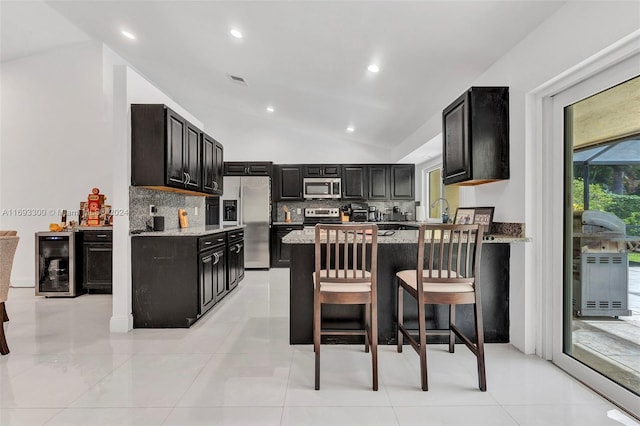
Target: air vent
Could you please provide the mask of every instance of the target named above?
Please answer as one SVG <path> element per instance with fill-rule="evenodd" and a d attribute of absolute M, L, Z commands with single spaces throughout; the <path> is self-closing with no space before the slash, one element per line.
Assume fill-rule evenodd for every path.
<path fill-rule="evenodd" d="M 227 73 L 228 78 L 234 83 L 242 85 L 247 86 L 245 79 L 239 76 L 228 74 Z"/>

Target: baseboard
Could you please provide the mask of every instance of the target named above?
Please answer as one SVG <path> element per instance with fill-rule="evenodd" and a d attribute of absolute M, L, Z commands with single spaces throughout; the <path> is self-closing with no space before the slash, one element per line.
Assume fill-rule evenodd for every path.
<path fill-rule="evenodd" d="M 110 333 L 127 333 L 133 329 L 133 315 L 129 315 L 124 317 L 118 317 L 112 316 L 110 320 Z"/>
<path fill-rule="evenodd" d="M 34 288 L 35 284 L 33 278 L 25 278 L 23 279 L 11 279 L 11 287 L 18 288 Z"/>

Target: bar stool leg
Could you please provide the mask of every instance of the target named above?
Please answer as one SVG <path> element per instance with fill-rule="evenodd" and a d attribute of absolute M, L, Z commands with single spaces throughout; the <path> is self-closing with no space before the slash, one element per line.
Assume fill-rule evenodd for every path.
<path fill-rule="evenodd" d="M 397 321 L 398 325 L 397 330 L 397 352 L 402 354 L 403 346 L 403 335 L 401 331 L 400 331 L 403 326 L 403 290 L 398 278 L 398 293 L 397 298 L 398 296 L 397 313 Z"/>
<path fill-rule="evenodd" d="M 454 353 L 455 349 L 455 341 L 456 337 L 452 327 L 455 323 L 455 305 L 451 304 L 449 306 L 449 323 L 450 327 L 449 334 L 449 351 L 450 353 Z"/>

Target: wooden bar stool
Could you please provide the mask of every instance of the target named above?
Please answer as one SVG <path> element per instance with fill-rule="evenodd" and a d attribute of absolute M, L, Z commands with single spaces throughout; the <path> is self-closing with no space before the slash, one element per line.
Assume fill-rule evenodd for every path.
<path fill-rule="evenodd" d="M 377 308 L 377 228 L 376 224 L 338 225 L 318 224 L 315 228 L 315 271 L 313 276 L 314 288 L 314 315 L 313 328 L 315 360 L 315 389 L 320 390 L 320 345 L 322 335 L 365 335 L 365 353 L 371 348 L 372 360 L 373 390 L 378 391 L 377 345 L 378 341 Z M 365 305 L 365 313 L 364 330 L 324 330 L 321 324 L 321 310 L 323 304 L 358 305 Z"/>
<path fill-rule="evenodd" d="M 456 335 L 470 349 L 477 359 L 477 367 L 480 391 L 486 391 L 486 381 L 483 332 L 479 277 L 483 231 L 480 225 L 421 225 L 418 232 L 417 269 L 400 271 L 396 274 L 398 285 L 398 319 L 397 336 L 398 342 L 397 351 L 402 352 L 404 336 L 420 356 L 421 384 L 424 391 L 428 391 L 426 340 L 426 335 L 447 335 L 449 342 L 449 352 L 454 353 Z M 442 330 L 426 330 L 425 304 L 449 304 L 449 328 Z M 455 324 L 455 307 L 459 304 L 472 304 L 475 324 L 475 343 L 465 335 Z M 403 308 L 403 299 L 405 291 L 416 300 L 418 309 L 418 330 L 409 330 L 404 327 Z"/>

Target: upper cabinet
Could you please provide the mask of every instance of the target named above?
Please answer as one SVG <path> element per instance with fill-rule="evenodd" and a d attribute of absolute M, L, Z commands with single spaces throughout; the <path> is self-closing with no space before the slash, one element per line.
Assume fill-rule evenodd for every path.
<path fill-rule="evenodd" d="M 362 200 L 367 199 L 366 166 L 364 165 L 344 165 L 342 168 L 342 198 L 348 200 Z"/>
<path fill-rule="evenodd" d="M 302 175 L 303 165 L 280 165 L 276 167 L 275 185 L 276 189 L 274 199 L 277 200 L 303 200 L 303 179 Z"/>
<path fill-rule="evenodd" d="M 367 165 L 368 195 L 367 199 L 374 200 L 388 200 L 390 192 L 389 165 L 378 164 Z"/>
<path fill-rule="evenodd" d="M 224 175 L 227 176 L 270 176 L 272 171 L 272 162 L 224 162 Z"/>
<path fill-rule="evenodd" d="M 340 177 L 340 171 L 341 169 L 339 165 L 332 165 L 312 164 L 308 164 L 304 166 L 304 173 L 303 177 Z"/>
<path fill-rule="evenodd" d="M 397 164 L 390 166 L 391 189 L 390 191 L 391 199 L 398 200 L 415 200 L 415 165 L 411 164 Z"/>
<path fill-rule="evenodd" d="M 183 145 L 184 155 L 183 166 L 186 179 L 184 184 L 186 189 L 194 191 L 198 191 L 201 190 L 201 142 L 201 134 L 200 130 L 187 121 L 186 124 L 186 137 Z"/>
<path fill-rule="evenodd" d="M 445 185 L 453 184 L 462 185 L 476 185 L 500 180 L 509 179 L 509 92 L 508 87 L 472 87 L 446 108 L 443 112 L 443 181 Z"/>
<path fill-rule="evenodd" d="M 171 187 L 196 192 L 203 192 L 213 194 L 222 194 L 221 182 L 222 158 L 223 149 L 221 145 L 167 106 L 160 104 L 132 104 L 131 109 L 131 140 L 132 156 L 131 161 L 132 173 L 131 184 L 136 186 Z"/>
<path fill-rule="evenodd" d="M 203 133 L 202 136 L 202 192 L 215 195 L 221 195 L 223 192 L 223 146 L 218 142 L 208 135 Z"/>

